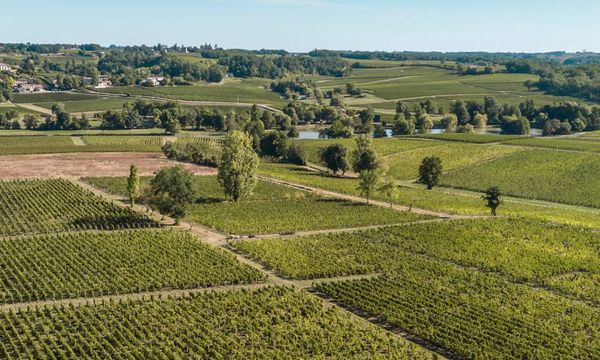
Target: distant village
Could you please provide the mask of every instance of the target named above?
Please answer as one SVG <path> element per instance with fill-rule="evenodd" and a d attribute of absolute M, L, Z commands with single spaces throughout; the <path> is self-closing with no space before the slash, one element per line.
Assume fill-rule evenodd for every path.
<path fill-rule="evenodd" d="M 23 75 L 17 75 L 17 69 L 8 64 L 0 62 L 0 72 L 8 73 L 17 77 L 12 86 L 14 93 L 24 94 L 50 92 L 60 91 L 56 80 L 54 80 L 52 85 L 45 84 L 43 85 L 39 83 L 36 79 L 30 78 L 24 78 Z M 96 79 L 89 77 L 83 77 L 81 78 L 84 85 L 97 89 L 101 89 L 108 88 L 113 86 L 110 76 L 106 75 L 101 75 Z M 165 77 L 161 76 L 150 76 L 139 78 L 136 83 L 141 86 L 148 86 L 153 87 L 166 85 Z"/>

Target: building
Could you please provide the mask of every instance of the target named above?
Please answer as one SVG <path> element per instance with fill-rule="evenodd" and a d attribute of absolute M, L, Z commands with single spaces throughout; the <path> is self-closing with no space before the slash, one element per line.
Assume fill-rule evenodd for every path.
<path fill-rule="evenodd" d="M 160 86 L 164 82 L 165 78 L 161 76 L 149 76 L 151 77 L 147 77 L 140 79 L 140 83 L 141 85 L 154 86 Z"/>
<path fill-rule="evenodd" d="M 23 85 L 19 85 L 16 89 L 16 92 L 21 93 L 38 93 L 47 91 L 42 87 L 44 86 L 37 84 L 21 84 Z"/>
<path fill-rule="evenodd" d="M 8 64 L 4 63 L 0 63 L 0 71 L 5 71 L 7 72 L 12 70 L 10 66 Z"/>

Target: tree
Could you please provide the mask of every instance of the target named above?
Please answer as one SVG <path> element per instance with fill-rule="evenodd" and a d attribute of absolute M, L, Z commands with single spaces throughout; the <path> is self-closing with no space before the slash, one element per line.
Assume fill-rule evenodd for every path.
<path fill-rule="evenodd" d="M 34 115 L 26 114 L 24 117 L 23 121 L 25 126 L 27 130 L 34 130 L 38 128 L 39 122 L 39 117 L 38 115 Z"/>
<path fill-rule="evenodd" d="M 394 135 L 410 135 L 415 133 L 416 127 L 414 123 L 411 118 L 406 118 L 402 113 L 398 113 L 395 117 L 393 124 L 392 131 Z"/>
<path fill-rule="evenodd" d="M 460 100 L 457 100 L 452 106 L 451 112 L 454 113 L 457 117 L 458 121 L 460 125 L 464 125 L 470 121 L 470 116 L 467 109 L 465 104 Z"/>
<path fill-rule="evenodd" d="M 379 181 L 379 173 L 375 170 L 362 170 L 359 174 L 359 182 L 358 189 L 360 190 L 360 194 L 366 198 L 368 205 L 371 196 L 375 190 Z"/>
<path fill-rule="evenodd" d="M 354 172 L 359 173 L 365 170 L 376 170 L 379 166 L 378 157 L 373 147 L 371 138 L 365 135 L 361 135 L 355 139 L 356 144 L 356 148 L 352 154 L 352 168 Z"/>
<path fill-rule="evenodd" d="M 367 108 L 360 111 L 359 114 L 359 118 L 361 123 L 360 128 L 361 131 L 368 134 L 372 132 L 373 128 L 373 124 L 374 114 L 373 108 L 369 107 L 367 107 Z"/>
<path fill-rule="evenodd" d="M 388 178 L 382 185 L 378 190 L 380 193 L 387 197 L 388 200 L 391 208 L 393 206 L 393 202 L 398 199 L 399 195 L 398 187 L 395 184 L 392 178 Z"/>
<path fill-rule="evenodd" d="M 349 168 L 347 157 L 347 149 L 343 145 L 339 144 L 333 144 L 325 148 L 321 149 L 320 154 L 320 159 L 323 164 L 331 171 L 335 174 L 339 171 L 341 171 L 343 175 Z"/>
<path fill-rule="evenodd" d="M 472 119 L 471 124 L 476 128 L 484 128 L 488 125 L 487 124 L 488 119 L 486 115 L 478 113 L 476 113 L 474 117 Z"/>
<path fill-rule="evenodd" d="M 491 209 L 492 216 L 496 216 L 496 211 L 498 207 L 502 202 L 501 198 L 501 194 L 499 188 L 494 186 L 487 189 L 482 197 L 483 199 L 487 201 L 487 202 L 486 206 Z"/>
<path fill-rule="evenodd" d="M 431 118 L 428 114 L 425 113 L 418 116 L 417 120 L 416 125 L 420 130 L 427 131 L 432 129 L 433 127 L 433 122 Z"/>
<path fill-rule="evenodd" d="M 181 218 L 185 216 L 187 206 L 195 201 L 197 196 L 193 183 L 193 173 L 179 165 L 174 167 L 161 169 L 151 181 L 150 192 L 150 204 L 157 207 L 161 213 L 174 217 L 177 224 Z"/>
<path fill-rule="evenodd" d="M 423 159 L 421 164 L 419 168 L 419 177 L 418 181 L 423 184 L 427 185 L 427 189 L 431 189 L 438 184 L 439 177 L 442 172 L 442 166 L 441 159 L 436 156 L 431 156 Z"/>
<path fill-rule="evenodd" d="M 374 128 L 373 137 L 376 138 L 385 138 L 387 137 L 387 133 L 384 127 L 380 124 L 376 124 Z"/>
<path fill-rule="evenodd" d="M 456 128 L 458 124 L 458 120 L 455 114 L 449 114 L 445 116 L 444 116 L 441 121 L 442 127 L 443 125 L 447 133 L 448 132 L 452 132 L 456 131 Z"/>
<path fill-rule="evenodd" d="M 139 199 L 140 189 L 140 180 L 138 175 L 138 171 L 137 167 L 133 164 L 131 164 L 130 169 L 130 174 L 128 178 L 127 189 L 128 194 L 130 199 L 130 203 L 131 207 L 133 207 L 138 197 Z"/>
<path fill-rule="evenodd" d="M 262 156 L 267 156 L 283 158 L 287 155 L 288 147 L 289 149 L 290 142 L 286 133 L 279 131 L 271 131 L 265 136 L 261 139 L 260 144 L 260 148 Z"/>
<path fill-rule="evenodd" d="M 257 182 L 256 171 L 259 161 L 257 154 L 253 151 L 253 143 L 252 139 L 249 135 L 239 131 L 235 130 L 229 133 L 224 147 L 218 171 L 218 179 L 226 194 L 231 197 L 236 202 L 251 195 Z"/>

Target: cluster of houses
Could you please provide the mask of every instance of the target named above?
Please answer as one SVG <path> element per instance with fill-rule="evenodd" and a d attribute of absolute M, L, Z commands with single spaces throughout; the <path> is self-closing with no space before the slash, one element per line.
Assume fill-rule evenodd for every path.
<path fill-rule="evenodd" d="M 88 85 L 92 86 L 92 84 L 94 88 L 99 89 L 107 88 L 112 86 L 112 81 L 110 80 L 110 76 L 106 75 L 100 75 L 96 84 L 94 84 L 94 81 L 92 77 L 84 77 L 82 78 L 84 85 Z"/>
<path fill-rule="evenodd" d="M 138 80 L 139 84 L 143 86 L 159 86 L 164 85 L 165 79 L 163 76 L 148 76 L 150 77 L 145 77 Z"/>

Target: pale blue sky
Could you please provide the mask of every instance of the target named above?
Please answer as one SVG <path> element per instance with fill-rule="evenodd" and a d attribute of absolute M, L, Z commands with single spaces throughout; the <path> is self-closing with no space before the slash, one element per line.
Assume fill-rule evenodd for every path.
<path fill-rule="evenodd" d="M 529 52 L 561 50 L 572 51 L 590 50 L 600 52 L 600 0 L 465 0 L 461 1 L 441 0 L 371 0 L 162 0 L 27 0 L 23 1 L 3 1 L 0 42 L 73 43 L 92 43 L 126 45 L 143 44 L 152 45 L 157 43 L 195 45 L 206 43 L 216 43 L 225 48 L 259 49 L 264 48 L 304 51 L 316 48 L 366 50 L 504 51 Z"/>

